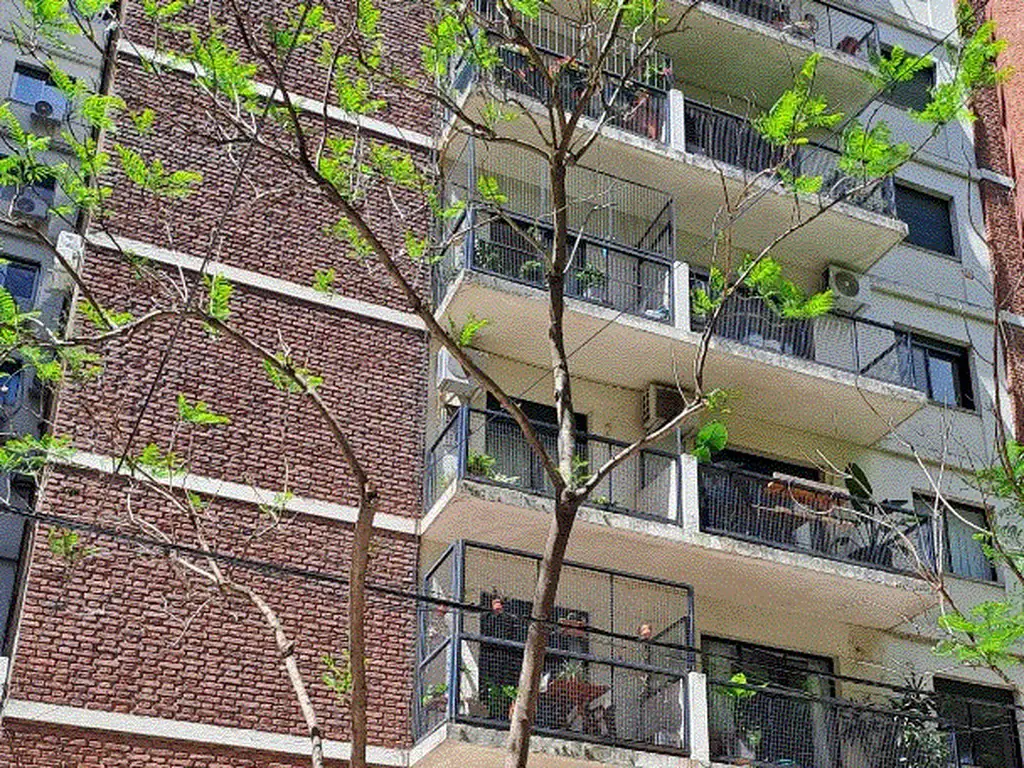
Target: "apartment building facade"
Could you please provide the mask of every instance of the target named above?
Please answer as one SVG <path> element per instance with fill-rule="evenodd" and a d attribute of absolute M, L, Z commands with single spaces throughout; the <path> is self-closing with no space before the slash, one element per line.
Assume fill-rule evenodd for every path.
<path fill-rule="evenodd" d="M 708 383 L 736 390 L 727 451 L 698 464 L 685 431 L 635 456 L 607 479 L 580 513 L 558 599 L 533 747 L 535 764 L 552 766 L 746 764 L 773 766 L 1021 765 L 1014 684 L 934 655 L 938 598 L 920 568 L 941 568 L 958 606 L 1006 595 L 1002 575 L 985 560 L 969 526 L 983 516 L 969 477 L 996 431 L 992 361 L 993 266 L 1004 243 L 991 235 L 997 197 L 977 127 L 960 123 L 942 130 L 894 181 L 836 206 L 775 250 L 778 259 L 805 290 L 836 289 L 837 312 L 809 321 L 781 321 L 756 300 L 738 296 L 726 309 L 709 351 Z M 175 166 L 203 170 L 202 192 L 186 203 L 158 206 L 126 185 L 115 185 L 114 217 L 105 228 L 84 232 L 85 268 L 105 305 L 144 311 L 149 296 L 124 280 L 128 265 L 107 236 L 169 274 L 194 274 L 214 235 L 221 241 L 206 269 L 234 282 L 233 319 L 270 347 L 283 339 L 311 370 L 325 372 L 324 399 L 348 414 L 373 414 L 355 432 L 371 472 L 386 473 L 375 534 L 374 581 L 423 594 L 423 602 L 380 598 L 370 606 L 371 763 L 378 765 L 497 765 L 517 680 L 537 565 L 551 513 L 545 476 L 506 413 L 436 348 L 383 275 L 353 271 L 327 296 L 308 289 L 315 271 L 332 265 L 321 199 L 303 186 L 274 188 L 284 173 L 273 157 L 256 158 L 268 186 L 238 200 L 232 190 L 239 156 L 211 148 L 188 77 L 147 67 L 145 40 L 153 34 L 138 7 L 129 4 L 114 86 L 131 109 L 178 115 L 171 130 L 125 140 Z M 739 190 L 773 158 L 746 118 L 771 104 L 792 81 L 792 64 L 817 51 L 821 92 L 839 109 L 885 116 L 898 139 L 923 143 L 927 131 L 907 116 L 949 72 L 941 45 L 955 21 L 950 2 L 705 0 L 641 84 L 646 106 L 605 131 L 575 178 L 584 256 L 570 283 L 569 320 L 581 454 L 592 466 L 672 412 L 677 365 L 696 350 L 702 326 L 689 301 L 718 257 L 705 238 L 726 189 Z M 308 748 L 288 685 L 258 616 L 186 590 L 168 559 L 127 542 L 96 540 L 97 554 L 71 573 L 53 559 L 44 534 L 20 527 L 10 535 L 6 686 L 0 764 L 303 766 Z M 48 429 L 74 437 L 75 458 L 53 469 L 34 502 L 44 512 L 107 525 L 122 522 L 128 481 L 113 471 L 119 452 L 163 441 L 175 423 L 176 397 L 200 398 L 232 416 L 228 428 L 193 438 L 187 480 L 229 524 L 217 529 L 217 546 L 297 568 L 340 573 L 351 545 L 353 491 L 345 467 L 309 410 L 271 388 L 239 350 L 189 329 L 162 364 L 162 342 L 173 330 L 157 325 L 112 360 L 100 381 L 64 390 Z M 444 157 L 450 191 L 470 202 L 430 280 L 438 317 L 459 323 L 471 312 L 490 320 L 473 341 L 479 364 L 543 426 L 552 422 L 543 282 L 527 249 L 473 198 L 482 174 L 498 178 L 519 220 L 544 233 L 544 169 L 506 147 L 457 138 Z M 346 605 L 338 585 L 278 574 L 254 577 L 296 632 L 296 647 L 324 726 L 329 761 L 343 764 L 348 753 L 347 708 L 318 679 L 324 654 L 345 645 Z M 426 154 L 446 127 L 427 104 L 406 100 L 366 130 Z M 893 45 L 936 56 L 935 67 L 883 99 L 866 80 L 871 54 Z M 732 233 L 736 253 L 757 248 L 794 217 L 794 197 L 769 189 Z M 39 276 L 31 296 L 56 322 L 67 295 L 43 252 L 5 238 L 4 257 Z M 3 58 L 11 101 L 23 104 L 29 125 L 46 81 L 9 40 Z M 430 10 L 382 7 L 387 31 L 412 57 Z M 273 540 L 245 549 L 245 533 L 283 490 L 293 519 Z M 835 137 L 824 134 L 799 158 L 802 168 L 840 189 Z M 851 462 L 861 468 L 877 499 L 866 516 L 840 478 Z M 135 510 L 159 515 L 159 499 L 143 489 L 132 494 Z M 957 503 L 957 515 L 934 511 L 935 483 Z M 471 73 L 456 84 L 470 109 L 478 89 Z M 99 79 L 103 58 L 85 58 L 79 77 Z M 934 707 L 914 699 L 916 685 L 936 694 Z M 431 603 L 433 597 L 473 605 L 458 611 Z"/>

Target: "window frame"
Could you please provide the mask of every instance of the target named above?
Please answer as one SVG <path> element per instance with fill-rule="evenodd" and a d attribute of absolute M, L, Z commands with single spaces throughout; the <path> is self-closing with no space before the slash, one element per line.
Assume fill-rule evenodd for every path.
<path fill-rule="evenodd" d="M 960 254 L 955 221 L 956 213 L 955 204 L 953 198 L 916 185 L 897 179 L 894 182 L 894 198 L 896 217 L 908 227 L 907 237 L 902 240 L 901 244 L 936 256 L 951 261 L 958 263 L 962 261 Z M 945 207 L 946 214 L 945 221 L 949 231 L 950 251 L 936 249 L 911 240 L 912 231 L 909 222 L 901 215 L 899 200 L 901 189 L 918 196 L 931 199 L 942 203 Z"/>
<path fill-rule="evenodd" d="M 943 540 L 943 570 L 948 574 L 957 578 L 984 584 L 1002 584 L 1002 579 L 999 570 L 986 558 L 987 566 L 990 576 L 985 578 L 958 573 L 953 570 L 952 550 L 951 545 L 952 539 L 949 533 L 950 509 L 943 507 L 941 520 Z M 982 517 L 982 521 L 986 521 L 986 509 L 978 504 L 953 499 L 947 501 L 951 506 L 962 512 L 976 513 Z M 913 492 L 912 497 L 912 503 L 916 508 L 916 503 L 919 499 L 933 509 L 935 505 L 935 495 L 924 492 Z M 980 544 L 974 542 L 976 546 L 980 549 Z"/>
<path fill-rule="evenodd" d="M 901 329 L 897 332 L 903 336 L 909 348 L 909 356 L 908 365 L 914 376 L 913 388 L 924 393 L 931 403 L 946 408 L 956 409 L 972 413 L 978 413 L 978 404 L 970 346 L 931 337 L 910 329 Z M 932 384 L 929 362 L 933 355 L 938 359 L 947 359 L 959 369 L 959 373 L 954 379 L 954 385 L 957 389 L 957 402 L 952 404 L 935 399 Z M 925 382 L 918 381 L 914 354 L 916 349 L 921 349 L 925 352 L 924 374 Z"/>
<path fill-rule="evenodd" d="M 920 105 L 907 103 L 896 97 L 896 92 L 901 86 L 906 87 L 914 83 L 914 79 L 904 83 L 894 83 L 884 90 L 880 96 L 881 100 L 890 105 L 903 111 L 915 110 L 920 111 L 926 106 L 928 102 Z M 919 72 L 929 72 L 930 78 L 929 91 L 938 85 L 938 69 L 936 64 L 934 60 L 928 67 Z M 890 56 L 895 45 L 882 43 L 880 49 L 881 55 Z M 908 55 L 918 58 L 922 55 L 907 51 Z"/>
<path fill-rule="evenodd" d="M 971 722 L 967 726 L 969 730 L 973 730 L 972 724 L 975 717 L 972 707 L 984 707 L 989 701 L 992 708 L 1016 706 L 1016 696 L 1012 690 L 954 678 L 937 675 L 933 677 L 932 689 L 936 699 L 936 707 L 942 717 L 946 716 L 942 711 L 944 699 L 948 701 L 957 701 L 964 706 Z M 1014 764 L 1002 768 L 1024 768 L 1024 756 L 1021 751 L 1020 732 L 1016 717 L 1008 717 L 1006 725 L 1010 730 L 1010 744 L 1012 751 Z M 978 755 L 973 749 L 969 755 L 957 754 L 960 765 L 969 765 L 962 761 L 965 756 L 972 760 L 977 759 Z M 985 696 L 985 691 L 998 692 L 1004 696 L 995 695 Z M 972 739 L 972 747 L 978 746 Z M 947 686 L 947 690 L 940 689 Z M 1006 697 L 1006 701 L 999 700 Z M 953 722 L 954 728 L 958 724 Z"/>

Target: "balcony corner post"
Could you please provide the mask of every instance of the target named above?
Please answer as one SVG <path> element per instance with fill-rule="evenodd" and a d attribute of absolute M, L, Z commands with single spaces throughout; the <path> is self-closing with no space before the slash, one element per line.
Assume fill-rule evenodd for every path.
<path fill-rule="evenodd" d="M 709 723 L 708 710 L 706 676 L 702 673 L 691 671 L 687 677 L 687 691 L 689 720 L 688 724 L 689 740 L 689 752 L 691 760 L 703 766 L 710 766 L 710 752 Z"/>
<path fill-rule="evenodd" d="M 689 293 L 690 281 L 689 266 L 686 262 L 676 261 L 673 265 L 672 279 L 673 291 L 673 303 L 674 319 L 676 328 L 687 332 L 691 330 L 690 305 L 690 297 Z"/>
<path fill-rule="evenodd" d="M 697 534 L 700 529 L 700 519 L 698 485 L 698 467 L 696 458 L 691 454 L 681 452 L 679 464 L 680 477 L 679 488 L 680 500 L 679 509 L 679 522 L 685 534 Z"/>
<path fill-rule="evenodd" d="M 686 144 L 685 135 L 685 123 L 684 96 L 682 92 L 673 88 L 668 93 L 669 99 L 668 124 L 668 141 L 671 148 L 685 153 Z"/>

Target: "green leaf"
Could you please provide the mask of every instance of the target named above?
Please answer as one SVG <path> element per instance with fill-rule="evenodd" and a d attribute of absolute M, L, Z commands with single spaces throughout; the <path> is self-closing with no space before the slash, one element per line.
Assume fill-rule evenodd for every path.
<path fill-rule="evenodd" d="M 710 421 L 703 425 L 695 436 L 693 454 L 701 462 L 707 462 L 711 460 L 713 454 L 724 449 L 728 440 L 728 430 L 722 422 L 716 421 Z"/>
<path fill-rule="evenodd" d="M 203 400 L 197 400 L 194 405 L 190 404 L 185 396 L 179 393 L 177 397 L 178 417 L 181 422 L 205 426 L 224 425 L 232 423 L 228 416 L 213 412 Z"/>
<path fill-rule="evenodd" d="M 230 302 L 234 289 L 233 284 L 220 274 L 211 276 L 204 275 L 203 279 L 208 295 L 207 313 L 210 317 L 223 322 L 227 320 L 230 315 Z"/>
<path fill-rule="evenodd" d="M 494 205 L 503 205 L 508 202 L 508 197 L 501 192 L 498 181 L 495 177 L 486 175 L 479 175 L 477 179 L 477 188 L 483 200 Z"/>
<path fill-rule="evenodd" d="M 461 327 L 457 327 L 453 320 L 449 317 L 449 324 L 450 334 L 460 347 L 466 347 L 471 346 L 477 333 L 489 324 L 490 320 L 483 318 L 477 318 L 474 313 L 469 313 L 464 323 Z"/>
<path fill-rule="evenodd" d="M 327 294 L 332 294 L 335 288 L 336 272 L 334 268 L 329 268 L 322 270 L 316 270 L 314 274 L 313 285 L 313 289 L 319 292 Z"/>

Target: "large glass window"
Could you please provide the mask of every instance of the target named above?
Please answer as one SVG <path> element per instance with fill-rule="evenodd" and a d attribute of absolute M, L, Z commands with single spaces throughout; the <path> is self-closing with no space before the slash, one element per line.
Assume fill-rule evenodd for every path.
<path fill-rule="evenodd" d="M 25 527 L 25 518 L 13 515 L 0 515 L 0 655 L 8 654 L 10 641 L 13 634 L 11 615 L 16 595 Z M 16 481 L 11 482 L 9 496 L 11 505 L 21 508 L 30 506 L 33 492 L 31 485 Z M 8 490 L 6 481 L 3 490 Z"/>
<path fill-rule="evenodd" d="M 994 581 L 998 578 L 994 567 L 986 556 L 980 542 L 974 538 L 976 534 L 989 530 L 984 510 L 968 505 L 956 503 L 952 504 L 953 512 L 944 506 L 940 510 L 943 514 L 946 543 L 945 552 L 945 569 L 951 574 L 962 577 L 986 581 Z M 916 510 L 922 514 L 931 515 L 935 505 L 935 498 L 916 494 L 914 500 Z"/>
<path fill-rule="evenodd" d="M 1022 764 L 1019 747 L 1019 739 L 1013 710 L 1014 698 L 1012 691 L 936 677 L 933 683 L 940 715 L 952 723 L 956 731 L 958 765 L 973 768 L 1019 768 Z"/>
<path fill-rule="evenodd" d="M 909 226 L 906 242 L 928 250 L 952 257 L 956 255 L 953 233 L 950 204 L 949 200 L 897 183 L 895 187 L 895 193 L 897 216 Z"/>
<path fill-rule="evenodd" d="M 964 347 L 939 341 L 908 332 L 905 336 L 906 347 L 909 357 L 905 371 L 907 382 L 928 395 L 929 399 L 942 405 L 973 409 L 975 404 L 971 379 L 968 350 Z"/>

